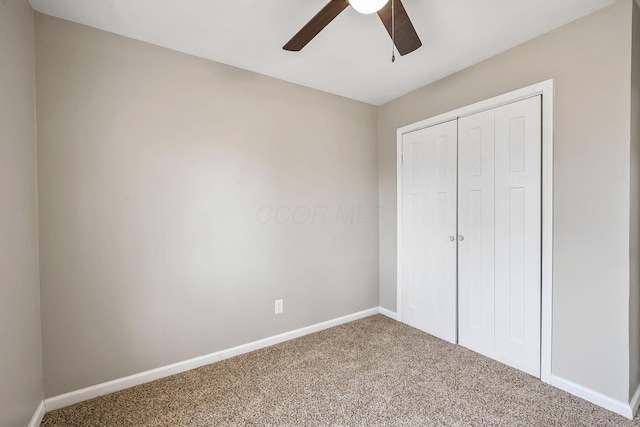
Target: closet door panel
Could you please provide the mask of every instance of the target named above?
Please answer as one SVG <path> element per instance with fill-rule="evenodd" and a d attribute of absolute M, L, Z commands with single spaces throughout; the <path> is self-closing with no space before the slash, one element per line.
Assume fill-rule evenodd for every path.
<path fill-rule="evenodd" d="M 417 328 L 451 342 L 456 342 L 456 243 L 448 238 L 456 234 L 457 186 L 457 125 L 456 120 L 403 135 L 402 250 L 402 321 Z"/>
<path fill-rule="evenodd" d="M 493 358 L 494 352 L 494 170 L 494 110 L 490 110 L 459 119 L 459 220 L 459 234 L 463 239 L 458 242 L 459 268 L 458 272 L 459 300 L 459 344 Z"/>
<path fill-rule="evenodd" d="M 495 264 L 495 318 L 496 326 L 495 359 L 536 376 L 540 377 L 541 271 L 541 100 L 539 96 L 495 109 L 495 200 Z"/>

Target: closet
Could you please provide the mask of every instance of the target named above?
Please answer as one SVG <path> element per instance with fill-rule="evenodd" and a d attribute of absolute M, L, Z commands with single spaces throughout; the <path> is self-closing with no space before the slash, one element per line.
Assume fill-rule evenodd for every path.
<path fill-rule="evenodd" d="M 403 134 L 402 139 L 402 202 L 401 260 L 402 278 L 401 297 L 402 321 L 445 340 L 459 344 L 540 378 L 541 311 L 541 95 Z"/>

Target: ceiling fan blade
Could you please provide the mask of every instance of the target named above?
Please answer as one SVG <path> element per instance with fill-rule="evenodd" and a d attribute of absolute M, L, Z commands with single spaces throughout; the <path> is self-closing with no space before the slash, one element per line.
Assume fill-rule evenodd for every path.
<path fill-rule="evenodd" d="M 402 0 L 393 0 L 395 12 L 395 45 L 401 55 L 405 55 L 414 51 L 423 45 L 418 36 L 416 31 L 401 1 Z M 392 36 L 392 1 L 390 0 L 378 13 L 379 17 L 386 28 L 390 36 Z"/>
<path fill-rule="evenodd" d="M 345 9 L 350 4 L 345 0 L 332 0 L 322 9 L 295 35 L 287 43 L 283 48 L 284 50 L 293 51 L 299 51 L 303 48 L 323 29 Z"/>

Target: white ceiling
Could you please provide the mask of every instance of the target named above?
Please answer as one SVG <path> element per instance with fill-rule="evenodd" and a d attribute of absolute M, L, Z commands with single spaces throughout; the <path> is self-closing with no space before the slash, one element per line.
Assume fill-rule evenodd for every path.
<path fill-rule="evenodd" d="M 329 0 L 30 0 L 32 7 L 39 12 L 190 54 L 369 103 L 379 105 L 446 76 L 612 3 L 617 0 L 402 0 L 423 43 L 420 49 L 391 63 L 391 41 L 377 15 L 361 15 L 349 7 L 299 53 L 285 52 L 281 47 Z"/>

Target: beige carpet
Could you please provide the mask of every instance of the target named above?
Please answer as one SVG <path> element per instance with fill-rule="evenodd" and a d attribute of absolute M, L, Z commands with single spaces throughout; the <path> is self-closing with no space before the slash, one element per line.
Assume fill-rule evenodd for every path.
<path fill-rule="evenodd" d="M 452 345 L 381 315 L 377 315 L 285 343 L 48 413 L 43 420 L 42 426 L 409 426 L 640 426 L 638 416 L 633 422 L 547 385 L 532 377 L 458 346 Z"/>

